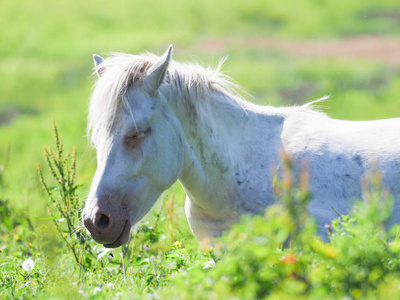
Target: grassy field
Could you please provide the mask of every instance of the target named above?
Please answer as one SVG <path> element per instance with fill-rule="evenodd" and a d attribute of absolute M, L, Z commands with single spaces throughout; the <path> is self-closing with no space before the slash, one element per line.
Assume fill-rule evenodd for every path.
<path fill-rule="evenodd" d="M 196 60 L 216 66 L 221 57 L 228 55 L 229 59 L 223 70 L 253 96 L 250 100 L 263 105 L 285 105 L 302 104 L 329 94 L 332 98 L 320 108 L 335 118 L 358 120 L 398 117 L 400 109 L 400 67 L 375 58 L 365 58 L 296 56 L 267 46 L 246 44 L 249 39 L 299 42 L 303 41 L 318 42 L 331 41 L 371 35 L 400 40 L 400 6 L 396 0 L 346 1 L 331 0 L 320 2 L 311 0 L 289 1 L 268 0 L 228 1 L 153 1 L 146 3 L 139 1 L 47 1 L 0 1 L 0 156 L 0 286 L 0 298 L 61 297 L 125 297 L 135 295 L 139 298 L 148 293 L 157 295 L 171 281 L 174 274 L 211 259 L 216 255 L 208 251 L 198 251 L 198 242 L 192 237 L 183 212 L 184 193 L 178 183 L 173 186 L 146 219 L 128 248 L 114 251 L 113 257 L 103 255 L 98 265 L 94 263 L 84 271 L 76 265 L 57 234 L 45 205 L 47 197 L 42 190 L 36 169 L 37 162 L 43 166 L 45 179 L 51 182 L 43 154 L 43 145 L 54 145 L 51 119 L 55 119 L 66 150 L 71 151 L 74 144 L 77 149 L 77 184 L 84 185 L 77 191 L 81 200 L 86 196 L 96 167 L 95 152 L 89 145 L 86 136 L 86 115 L 92 85 L 95 79 L 91 77 L 93 53 L 125 52 L 134 53 L 148 51 L 161 54 L 171 42 L 175 47 L 174 60 Z M 35 267 L 30 273 L 21 269 L 21 263 L 30 257 L 36 262 Z M 119 251 L 127 251 L 123 267 Z M 102 250 L 93 245 L 92 251 L 100 255 Z M 167 288 L 164 297 L 172 297 Z"/>

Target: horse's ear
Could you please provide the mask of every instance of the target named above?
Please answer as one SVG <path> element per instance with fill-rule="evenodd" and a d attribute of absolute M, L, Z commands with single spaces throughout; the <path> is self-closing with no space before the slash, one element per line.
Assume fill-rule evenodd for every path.
<path fill-rule="evenodd" d="M 104 59 L 100 56 L 96 54 L 93 54 L 93 56 L 95 71 L 100 78 L 104 70 L 105 69 L 100 66 L 104 61 Z"/>
<path fill-rule="evenodd" d="M 163 80 L 165 76 L 168 65 L 171 59 L 173 46 L 171 44 L 168 49 L 148 71 L 148 75 L 146 77 L 144 81 L 144 87 L 149 94 L 153 94 L 157 91 Z"/>

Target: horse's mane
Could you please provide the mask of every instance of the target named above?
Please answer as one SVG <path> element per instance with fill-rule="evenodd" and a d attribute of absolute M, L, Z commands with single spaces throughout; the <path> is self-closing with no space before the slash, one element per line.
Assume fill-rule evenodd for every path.
<path fill-rule="evenodd" d="M 139 55 L 134 55 L 115 53 L 103 61 L 100 66 L 100 71 L 101 75 L 95 84 L 89 107 L 88 126 L 88 135 L 91 136 L 93 143 L 97 138 L 97 136 L 105 131 L 110 130 L 114 122 L 116 115 L 121 104 L 127 104 L 124 95 L 130 86 L 135 85 L 141 85 L 148 69 L 156 62 L 159 57 L 150 53 Z M 230 95 L 234 99 L 239 102 L 243 100 L 239 95 L 242 90 L 238 85 L 232 82 L 231 78 L 221 72 L 221 68 L 226 59 L 222 59 L 215 70 L 210 67 L 205 68 L 196 62 L 190 63 L 181 63 L 174 61 L 170 61 L 166 75 L 165 82 L 170 90 L 173 94 L 175 99 L 182 99 L 184 105 L 186 104 L 191 109 L 195 109 L 198 105 L 198 98 L 210 99 L 210 93 L 217 91 Z"/>

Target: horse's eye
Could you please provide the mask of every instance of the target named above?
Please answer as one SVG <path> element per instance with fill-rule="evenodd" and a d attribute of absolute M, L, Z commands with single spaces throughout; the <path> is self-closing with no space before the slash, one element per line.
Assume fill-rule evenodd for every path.
<path fill-rule="evenodd" d="M 150 128 L 149 128 L 145 130 L 133 131 L 135 132 L 130 132 L 125 136 L 124 141 L 125 143 L 130 144 L 140 140 L 144 138 L 149 131 L 150 133 Z"/>

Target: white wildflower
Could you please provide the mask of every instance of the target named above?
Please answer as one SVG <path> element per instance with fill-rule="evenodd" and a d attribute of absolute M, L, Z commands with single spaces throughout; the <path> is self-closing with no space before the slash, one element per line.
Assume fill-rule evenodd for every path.
<path fill-rule="evenodd" d="M 86 295 L 82 288 L 81 287 L 78 289 L 78 293 L 85 297 Z"/>
<path fill-rule="evenodd" d="M 215 266 L 215 262 L 212 258 L 211 260 L 204 263 L 203 269 L 215 268 L 216 264 Z"/>
<path fill-rule="evenodd" d="M 116 297 L 122 297 L 123 295 L 123 293 L 121 292 L 117 292 L 116 295 Z"/>
<path fill-rule="evenodd" d="M 107 283 L 106 285 L 109 289 L 113 289 L 114 287 L 114 283 Z"/>
<path fill-rule="evenodd" d="M 32 260 L 34 259 L 29 258 L 24 261 L 23 260 L 22 267 L 25 271 L 29 272 L 34 268 L 35 264 L 36 263 Z"/>
<path fill-rule="evenodd" d="M 99 252 L 99 253 L 97 257 L 98 260 L 108 253 L 108 252 L 112 250 L 111 248 L 102 248 Z"/>
<path fill-rule="evenodd" d="M 177 265 L 178 264 L 174 261 L 170 261 L 166 263 L 166 268 L 170 270 L 176 269 Z"/>

